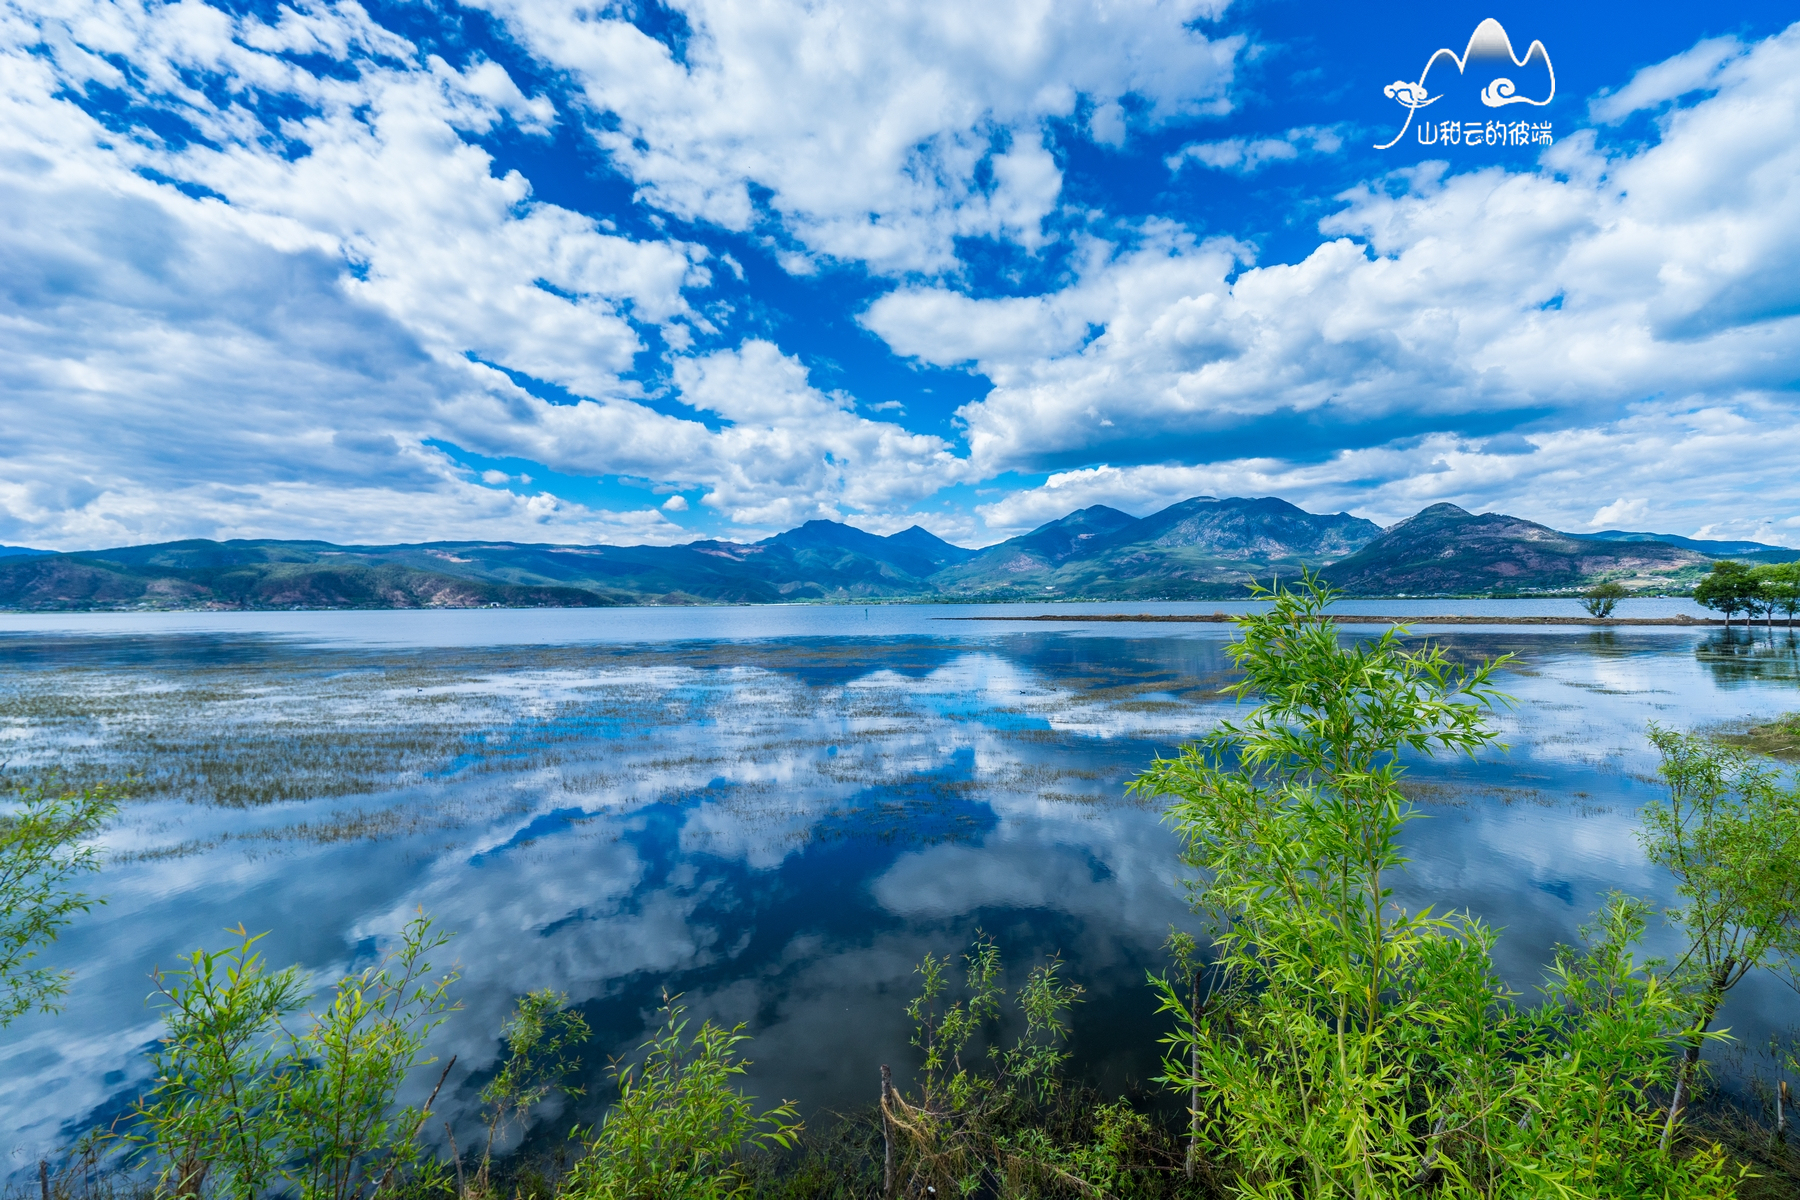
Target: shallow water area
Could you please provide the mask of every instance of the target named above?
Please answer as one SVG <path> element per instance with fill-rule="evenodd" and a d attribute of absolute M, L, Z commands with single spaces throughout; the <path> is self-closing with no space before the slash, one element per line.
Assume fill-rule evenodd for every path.
<path fill-rule="evenodd" d="M 142 1086 L 158 1016 L 144 1005 L 148 970 L 240 923 L 265 930 L 272 962 L 299 961 L 325 979 L 362 964 L 420 905 L 455 934 L 465 1008 L 441 1031 L 437 1053 L 458 1058 L 438 1104 L 472 1134 L 476 1093 L 497 1055 L 496 1033 L 515 995 L 543 986 L 566 990 L 594 1025 L 587 1106 L 551 1116 L 554 1129 L 596 1115 L 604 1061 L 643 1040 L 661 990 L 684 993 L 695 1016 L 749 1024 L 755 1092 L 795 1098 L 809 1115 L 871 1101 L 881 1062 L 911 1074 L 904 1012 L 919 957 L 963 948 L 979 927 L 997 938 L 1014 975 L 1053 952 L 1088 993 L 1075 1018 L 1076 1069 L 1113 1088 L 1154 1075 L 1159 1027 L 1144 980 L 1171 922 L 1189 927 L 1171 833 L 1122 786 L 1152 758 L 1209 729 L 1224 713 L 1231 626 L 964 622 L 942 617 L 1008 615 L 999 605 L 0 616 L 0 754 L 17 772 L 59 764 L 72 780 L 139 773 L 141 790 L 107 838 L 106 906 L 73 926 L 52 956 L 78 973 L 66 1013 L 22 1020 L 0 1035 L 0 1124 L 15 1169 L 117 1113 Z M 1666 898 L 1667 883 L 1637 849 L 1635 809 L 1655 793 L 1645 723 L 1687 727 L 1758 720 L 1800 708 L 1800 652 L 1787 630 L 1469 627 L 1426 632 L 1461 656 L 1520 655 L 1504 684 L 1517 703 L 1497 717 L 1508 751 L 1414 764 L 1410 785 L 1427 818 L 1411 826 L 1405 900 L 1472 911 L 1501 927 L 1500 965 L 1528 991 L 1555 941 L 1568 941 L 1609 888 Z M 1375 601 L 1360 611 L 1491 614 L 1580 612 L 1574 601 Z M 1785 997 L 1758 983 L 1734 999 L 1728 1018 L 1748 1044 L 1787 1023 Z M 1047 611 L 1208 612 L 1246 605 L 1057 606 Z"/>
<path fill-rule="evenodd" d="M 336 611 L 16 613 L 0 612 L 0 635 L 33 633 L 90 636 L 254 635 L 325 644 L 482 646 L 802 637 L 876 637 L 945 634 L 945 622 L 993 622 L 1010 615 L 1035 618 L 1024 628 L 1045 629 L 1041 617 L 1067 614 L 1070 629 L 1086 628 L 1077 618 L 1088 614 L 1165 615 L 1240 613 L 1264 607 L 1249 601 L 1018 604 L 730 605 L 698 607 L 629 607 L 585 609 L 370 610 Z M 1518 600 L 1341 600 L 1331 611 L 1345 614 L 1428 615 L 1584 615 L 1579 601 L 1572 599 Z M 1712 616 L 1683 598 L 1634 599 L 1619 610 L 1618 617 Z"/>

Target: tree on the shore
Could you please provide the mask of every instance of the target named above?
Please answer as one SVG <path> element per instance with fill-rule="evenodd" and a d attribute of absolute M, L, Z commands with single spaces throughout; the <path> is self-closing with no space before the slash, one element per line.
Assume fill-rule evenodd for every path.
<path fill-rule="evenodd" d="M 1779 610 L 1792 623 L 1800 606 L 1800 562 L 1758 565 L 1751 573 L 1757 585 L 1759 596 L 1772 625 L 1772 615 Z"/>
<path fill-rule="evenodd" d="M 1751 612 L 1759 597 L 1758 581 L 1749 565 L 1735 560 L 1722 560 L 1714 563 L 1711 572 L 1695 586 L 1694 600 L 1704 607 L 1723 612 L 1728 626 L 1735 612 Z"/>
<path fill-rule="evenodd" d="M 1590 615 L 1599 618 L 1610 618 L 1618 602 L 1629 595 L 1628 589 L 1616 581 L 1608 580 L 1595 585 L 1583 594 L 1582 601 L 1583 606 Z"/>

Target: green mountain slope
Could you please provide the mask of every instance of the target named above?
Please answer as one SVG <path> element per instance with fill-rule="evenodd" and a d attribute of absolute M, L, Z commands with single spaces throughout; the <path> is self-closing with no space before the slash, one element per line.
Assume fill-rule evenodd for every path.
<path fill-rule="evenodd" d="M 451 607 L 563 605 L 757 603 L 788 601 L 914 598 L 934 593 L 924 577 L 975 554 L 916 527 L 885 538 L 842 524 L 818 521 L 755 544 L 709 541 L 671 547 L 564 546 L 509 543 L 441 543 L 389 546 L 338 546 L 329 543 L 273 540 L 185 541 L 77 554 L 0 560 L 0 606 L 31 609 L 114 607 Z"/>
<path fill-rule="evenodd" d="M 1691 583 L 1721 553 L 1768 562 L 1800 558 L 1800 552 L 1755 543 L 1667 542 L 1622 532 L 1575 536 L 1501 514 L 1475 514 L 1441 503 L 1385 530 L 1348 514 L 1312 514 L 1279 499 L 1195 497 L 1140 519 L 1106 506 L 1088 507 L 984 550 L 960 548 L 918 527 L 883 537 L 838 522 L 815 521 L 755 543 L 701 541 L 679 546 L 569 546 L 500 542 L 454 542 L 385 546 L 340 546 L 317 541 L 194 540 L 82 553 L 0 556 L 0 607 L 23 609 L 179 607 L 262 608 L 564 606 L 885 600 L 1220 599 L 1244 597 L 1247 583 L 1316 569 L 1352 595 L 1482 594 L 1570 589 L 1604 578 L 1663 588 Z"/>
<path fill-rule="evenodd" d="M 1379 596 L 1482 593 L 1570 589 L 1603 577 L 1618 578 L 1628 586 L 1667 585 L 1706 567 L 1712 559 L 1701 553 L 1655 542 L 1617 542 L 1581 539 L 1535 523 L 1496 513 L 1475 515 L 1452 504 L 1437 504 L 1391 527 L 1355 553 L 1323 569 L 1324 578 L 1350 594 Z"/>
<path fill-rule="evenodd" d="M 1347 514 L 1317 515 L 1275 498 L 1256 499 L 1196 497 L 1136 521 L 1113 509 L 1089 508 L 982 552 L 962 565 L 942 572 L 932 580 L 947 595 L 973 598 L 1214 599 L 1243 597 L 1247 580 L 1297 575 L 1304 568 L 1315 568 L 1351 552 L 1380 534 L 1376 524 Z"/>
<path fill-rule="evenodd" d="M 58 555 L 0 561 L 0 602 L 10 607 L 40 610 L 130 607 L 303 608 L 549 607 L 587 607 L 617 602 L 593 591 L 566 587 L 529 587 L 462 578 L 399 566 L 311 561 L 233 563 L 199 566 L 130 565 L 88 556 Z"/>

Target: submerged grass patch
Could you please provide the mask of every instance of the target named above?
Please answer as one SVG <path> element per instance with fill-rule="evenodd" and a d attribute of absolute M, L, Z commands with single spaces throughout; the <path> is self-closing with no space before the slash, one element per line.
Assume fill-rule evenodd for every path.
<path fill-rule="evenodd" d="M 1719 740 L 1754 753 L 1791 761 L 1800 761 L 1800 712 L 1790 713 L 1765 724 L 1752 726 L 1743 732 L 1717 735 Z"/>
<path fill-rule="evenodd" d="M 530 794 L 512 802 L 527 811 L 561 797 L 584 806 L 721 805 L 790 829 L 825 817 L 829 837 L 847 836 L 867 813 L 871 837 L 892 838 L 909 810 L 931 827 L 924 839 L 969 837 L 970 822 L 916 806 L 980 805 L 990 789 L 1088 805 L 1105 802 L 1119 773 L 1085 766 L 1085 749 L 1067 763 L 1005 748 L 1040 746 L 1059 761 L 1089 742 L 1091 729 L 1127 734 L 1140 723 L 1195 725 L 1200 681 L 1156 663 L 1048 662 L 1035 674 L 1005 662 L 999 691 L 991 653 L 937 643 L 805 643 L 375 650 L 296 646 L 272 639 L 60 639 L 50 648 L 26 638 L 1 642 L 0 733 L 15 769 L 53 765 L 72 785 L 131 777 L 139 820 L 112 853 L 116 862 L 150 862 L 213 852 L 403 838 L 494 816 L 506 806 L 463 799 L 478 780 L 507 778 Z M 907 796 L 895 805 L 844 801 L 861 792 Z M 251 814 L 299 805 L 306 810 L 271 822 Z M 201 818 L 205 810 L 245 813 L 244 818 Z M 987 747 L 973 761 L 952 765 L 973 746 Z M 783 813 L 764 812 L 780 793 Z"/>

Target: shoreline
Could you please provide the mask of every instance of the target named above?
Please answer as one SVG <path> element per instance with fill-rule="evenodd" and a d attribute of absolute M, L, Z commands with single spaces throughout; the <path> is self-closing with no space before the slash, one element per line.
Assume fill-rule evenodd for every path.
<path fill-rule="evenodd" d="M 1398 616 L 1363 614 L 1327 614 L 1325 618 L 1341 625 L 1522 625 L 1583 626 L 1607 628 L 1652 626 L 1684 628 L 1726 627 L 1727 621 L 1715 618 L 1657 617 L 1513 616 L 1428 615 Z M 1053 614 L 938 617 L 934 620 L 961 621 L 1101 622 L 1106 623 L 1231 623 L 1246 615 L 1215 612 L 1211 614 Z M 1797 621 L 1790 619 L 1767 626 L 1759 621 L 1749 627 L 1795 628 Z M 1734 629 L 1744 623 L 1734 620 L 1729 623 Z"/>

